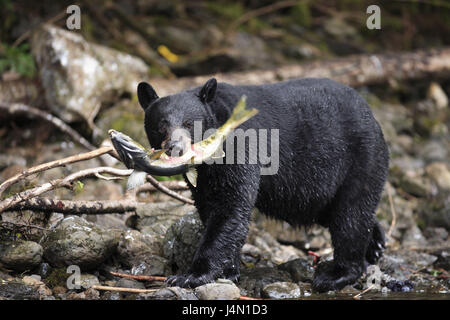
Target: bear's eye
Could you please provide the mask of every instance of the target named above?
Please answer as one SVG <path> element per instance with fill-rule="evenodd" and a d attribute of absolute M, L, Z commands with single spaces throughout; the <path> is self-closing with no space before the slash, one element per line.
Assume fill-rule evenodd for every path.
<path fill-rule="evenodd" d="M 168 122 L 164 120 L 160 122 L 158 126 L 158 132 L 162 134 L 165 133 L 168 126 Z"/>

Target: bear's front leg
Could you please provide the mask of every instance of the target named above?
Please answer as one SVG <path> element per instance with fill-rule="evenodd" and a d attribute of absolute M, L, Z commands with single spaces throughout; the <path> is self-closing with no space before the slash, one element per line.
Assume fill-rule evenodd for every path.
<path fill-rule="evenodd" d="M 205 231 L 190 267 L 186 273 L 169 277 L 167 281 L 170 285 L 193 288 L 213 281 L 220 277 L 224 277 L 236 281 L 239 277 L 240 251 L 246 240 L 249 225 L 251 210 L 255 203 L 258 191 L 259 181 L 259 174 L 251 174 L 254 170 L 247 170 L 245 175 L 238 176 L 240 170 L 234 170 L 232 182 L 225 175 L 220 179 L 209 180 L 208 187 L 201 191 L 197 190 L 195 200 L 200 216 L 205 227 Z M 198 188 L 203 188 L 199 183 Z"/>

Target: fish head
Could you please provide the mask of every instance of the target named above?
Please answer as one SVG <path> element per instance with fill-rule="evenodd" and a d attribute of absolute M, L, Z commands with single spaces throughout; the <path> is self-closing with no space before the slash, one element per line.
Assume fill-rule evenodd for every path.
<path fill-rule="evenodd" d="M 176 157 L 181 156 L 189 150 L 192 144 L 202 140 L 204 132 L 215 125 L 216 120 L 211 111 L 209 104 L 214 98 L 217 84 L 216 80 L 211 78 L 203 87 L 185 91 L 172 95 L 160 98 L 151 86 L 147 84 L 138 86 L 138 95 L 139 101 L 145 112 L 145 128 L 148 139 L 151 146 L 156 149 L 168 149 L 167 154 Z"/>

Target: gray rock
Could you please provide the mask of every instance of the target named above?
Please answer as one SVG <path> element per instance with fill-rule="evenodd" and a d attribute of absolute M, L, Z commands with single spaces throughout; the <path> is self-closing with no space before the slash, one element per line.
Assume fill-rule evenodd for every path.
<path fill-rule="evenodd" d="M 108 129 L 114 129 L 125 133 L 146 147 L 149 147 L 148 141 L 143 124 L 144 122 L 144 113 L 141 107 L 136 100 L 123 99 L 117 103 L 112 107 L 102 111 L 99 113 L 98 118 L 95 123 L 97 128 L 94 132 L 94 141 L 99 144 L 106 139 L 109 139 L 108 134 Z"/>
<path fill-rule="evenodd" d="M 83 274 L 80 274 L 79 285 L 84 289 L 89 289 L 93 286 L 96 285 L 100 285 L 100 283 L 98 279 L 95 275 L 85 273 L 81 273 Z"/>
<path fill-rule="evenodd" d="M 162 241 L 170 226 L 176 221 L 187 213 L 196 210 L 194 206 L 179 203 L 172 201 L 167 202 L 149 203 L 136 207 L 136 215 L 130 217 L 127 221 L 127 225 L 131 228 L 137 229 L 143 233 L 152 235 L 156 237 L 160 236 Z"/>
<path fill-rule="evenodd" d="M 6 154 L 2 153 L 1 155 L 0 153 L 0 170 L 14 165 L 15 166 L 25 167 L 27 164 L 25 158 L 22 157 L 16 154 Z"/>
<path fill-rule="evenodd" d="M 142 293 L 138 295 L 138 300 L 198 300 L 197 296 L 194 293 L 192 289 L 186 289 L 178 287 L 166 287 L 168 288 L 163 288 L 153 293 Z"/>
<path fill-rule="evenodd" d="M 441 250 L 441 251 L 436 253 L 438 257 L 434 264 L 435 267 L 444 269 L 445 270 L 450 270 L 450 249 L 448 250 Z"/>
<path fill-rule="evenodd" d="M 47 103 L 57 115 L 67 122 L 71 122 L 82 119 L 84 120 L 93 119 L 102 102 L 115 100 L 124 92 L 135 92 L 136 84 L 147 76 L 148 66 L 139 58 L 105 47 L 87 42 L 79 34 L 49 25 L 44 25 L 34 32 L 31 41 L 32 52 L 39 68 L 40 79 L 45 91 Z"/>
<path fill-rule="evenodd" d="M 383 256 L 378 263 L 380 270 L 398 280 L 404 280 L 408 279 L 409 275 L 411 274 L 411 270 L 416 270 L 430 266 L 439 258 L 437 256 L 425 253 L 406 249 L 406 250 L 397 251 L 394 253 L 389 252 L 385 252 Z"/>
<path fill-rule="evenodd" d="M 277 268 L 262 267 L 264 268 L 257 268 L 242 270 L 240 279 L 238 285 L 241 290 L 241 294 L 247 296 L 257 297 L 261 297 L 261 290 L 267 285 L 271 283 L 280 282 L 293 282 L 288 272 L 276 269 Z"/>
<path fill-rule="evenodd" d="M 314 274 L 314 269 L 309 262 L 305 259 L 300 258 L 298 259 L 292 260 L 282 264 L 277 267 L 280 270 L 286 271 L 291 275 L 292 279 L 296 282 L 312 282 Z"/>
<path fill-rule="evenodd" d="M 195 288 L 194 292 L 200 300 L 235 300 L 239 299 L 240 295 L 240 291 L 238 287 L 232 282 L 228 280 L 223 279 L 219 279 L 214 283 L 209 283 Z"/>
<path fill-rule="evenodd" d="M 154 255 L 145 255 L 147 256 L 142 256 L 143 260 L 134 263 L 131 268 L 131 274 L 136 275 L 163 275 L 170 274 L 172 271 L 169 264 L 168 260 L 162 257 Z"/>
<path fill-rule="evenodd" d="M 199 244 L 204 227 L 197 212 L 196 211 L 192 211 L 183 216 L 172 225 L 165 235 L 163 251 L 164 251 L 164 257 L 168 259 L 171 265 L 179 272 L 185 272 L 190 265 L 197 248 Z"/>
<path fill-rule="evenodd" d="M 446 164 L 447 163 L 440 162 L 436 162 L 429 165 L 425 168 L 426 173 L 442 192 L 450 192 L 450 172 Z"/>
<path fill-rule="evenodd" d="M 77 265 L 83 270 L 87 270 L 95 268 L 107 259 L 118 245 L 118 235 L 110 230 L 105 230 L 88 222 L 84 219 L 76 216 L 71 216 L 60 221 L 53 230 L 46 235 L 42 240 L 42 245 L 44 249 L 44 257 L 53 267 L 60 267 L 72 265 Z"/>
<path fill-rule="evenodd" d="M 422 221 L 426 226 L 431 227 L 442 227 L 446 229 L 446 230 L 450 230 L 450 194 L 445 193 L 441 193 L 436 196 L 431 198 L 426 201 L 422 201 L 418 209 L 419 216 Z"/>
<path fill-rule="evenodd" d="M 404 232 L 402 240 L 402 245 L 405 247 L 423 247 L 427 245 L 427 241 L 420 230 L 417 226 L 414 226 Z"/>
<path fill-rule="evenodd" d="M 38 287 L 35 287 L 27 285 L 22 282 L 11 281 L 6 283 L 0 282 L 0 297 L 15 300 L 36 300 L 40 299 L 40 295 L 38 291 Z"/>
<path fill-rule="evenodd" d="M 38 243 L 30 241 L 15 241 L 13 242 L 0 243 L 0 263 L 5 267 L 16 271 L 20 271 L 31 270 L 38 266 L 41 262 L 43 253 L 43 248 Z"/>
<path fill-rule="evenodd" d="M 145 285 L 142 283 L 136 280 L 132 279 L 121 278 L 121 279 L 117 281 L 116 286 L 119 287 L 126 288 L 141 289 L 145 289 Z"/>
<path fill-rule="evenodd" d="M 264 298 L 275 299 L 296 299 L 301 297 L 301 292 L 300 288 L 296 283 L 288 282 L 276 282 L 266 285 L 262 290 L 262 295 Z"/>
<path fill-rule="evenodd" d="M 119 261 L 126 267 L 131 267 L 140 261 L 145 260 L 145 256 L 152 255 L 162 255 L 161 243 L 156 240 L 155 236 L 148 234 L 144 234 L 136 230 L 128 230 L 122 234 L 117 248 L 117 253 Z"/>
<path fill-rule="evenodd" d="M 390 181 L 404 191 L 412 195 L 419 197 L 427 197 L 431 192 L 431 187 L 427 180 L 426 180 L 415 172 L 407 171 L 408 172 L 403 171 L 400 167 L 395 166 L 391 166 L 389 170 L 390 177 Z"/>
<path fill-rule="evenodd" d="M 42 279 L 44 279 L 48 277 L 52 270 L 51 266 L 47 263 L 44 262 L 39 265 L 38 272 Z"/>

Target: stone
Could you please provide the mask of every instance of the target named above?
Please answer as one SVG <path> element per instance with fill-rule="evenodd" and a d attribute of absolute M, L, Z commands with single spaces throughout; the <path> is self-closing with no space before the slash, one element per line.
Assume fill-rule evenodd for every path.
<path fill-rule="evenodd" d="M 431 99 L 436 105 L 439 109 L 447 108 L 448 104 L 448 98 L 446 94 L 442 88 L 438 83 L 434 82 L 432 82 L 429 87 L 427 93 L 427 97 Z"/>
<path fill-rule="evenodd" d="M 97 277 L 97 276 L 91 274 L 83 273 L 81 275 L 80 273 L 79 283 L 80 287 L 84 289 L 88 289 L 92 288 L 92 286 L 96 285 L 100 285 L 100 283 Z"/>
<path fill-rule="evenodd" d="M 31 40 L 31 46 L 33 55 L 39 68 L 40 80 L 45 90 L 46 101 L 54 113 L 67 122 L 73 122 L 79 120 L 89 121 L 94 118 L 102 103 L 115 100 L 125 92 L 135 93 L 138 82 L 147 77 L 148 67 L 141 59 L 103 46 L 87 42 L 80 34 L 62 29 L 51 25 L 45 24 L 34 31 Z"/>
<path fill-rule="evenodd" d="M 275 299 L 297 299 L 301 297 L 301 292 L 300 287 L 296 283 L 288 282 L 276 282 L 266 285 L 262 290 L 262 295 L 264 298 Z"/>
<path fill-rule="evenodd" d="M 117 255 L 119 260 L 123 265 L 127 267 L 131 267 L 140 261 L 145 260 L 143 256 L 150 255 L 162 255 L 162 250 L 161 243 L 157 241 L 156 237 L 151 234 L 144 234 L 136 230 L 128 230 L 121 235 L 117 249 Z"/>
<path fill-rule="evenodd" d="M 200 300 L 238 300 L 240 297 L 240 291 L 238 287 L 232 282 L 228 280 L 223 279 L 219 279 L 216 283 L 209 283 L 198 287 L 194 289 L 194 292 L 199 299 Z"/>
<path fill-rule="evenodd" d="M 446 164 L 447 163 L 439 162 L 434 162 L 429 165 L 425 168 L 425 172 L 438 187 L 440 190 L 449 192 L 450 190 L 450 172 Z"/>
<path fill-rule="evenodd" d="M 314 274 L 314 269 L 310 263 L 306 259 L 298 258 L 299 259 L 292 260 L 282 264 L 277 267 L 280 270 L 286 271 L 291 275 L 292 279 L 296 282 L 312 282 Z"/>
<path fill-rule="evenodd" d="M 42 246 L 35 242 L 31 241 L 19 241 L 0 243 L 0 263 L 6 268 L 12 269 L 16 271 L 20 271 L 31 270 L 37 267 L 41 262 L 43 254 L 43 250 Z"/>
<path fill-rule="evenodd" d="M 179 273 L 185 272 L 189 267 L 193 258 L 200 241 L 204 227 L 201 221 L 197 211 L 192 211 L 183 216 L 173 224 L 167 232 L 164 239 L 164 248 L 163 246 L 164 257 L 169 260 L 170 265 L 172 265 L 174 270 Z"/>
<path fill-rule="evenodd" d="M 54 267 L 60 267 L 73 265 L 77 265 L 83 270 L 94 269 L 106 260 L 113 252 L 116 248 L 118 243 L 118 238 L 116 233 L 101 228 L 88 222 L 83 218 L 75 216 L 70 216 L 60 221 L 53 230 L 48 233 L 42 241 L 42 245 L 44 249 L 44 258 Z"/>
<path fill-rule="evenodd" d="M 257 268 L 247 269 L 241 270 L 241 276 L 238 285 L 241 290 L 241 295 L 255 297 L 261 297 L 261 290 L 267 285 L 271 283 L 278 282 L 292 282 L 292 280 L 289 273 L 285 271 L 276 268 L 264 267 L 255 267 Z"/>

